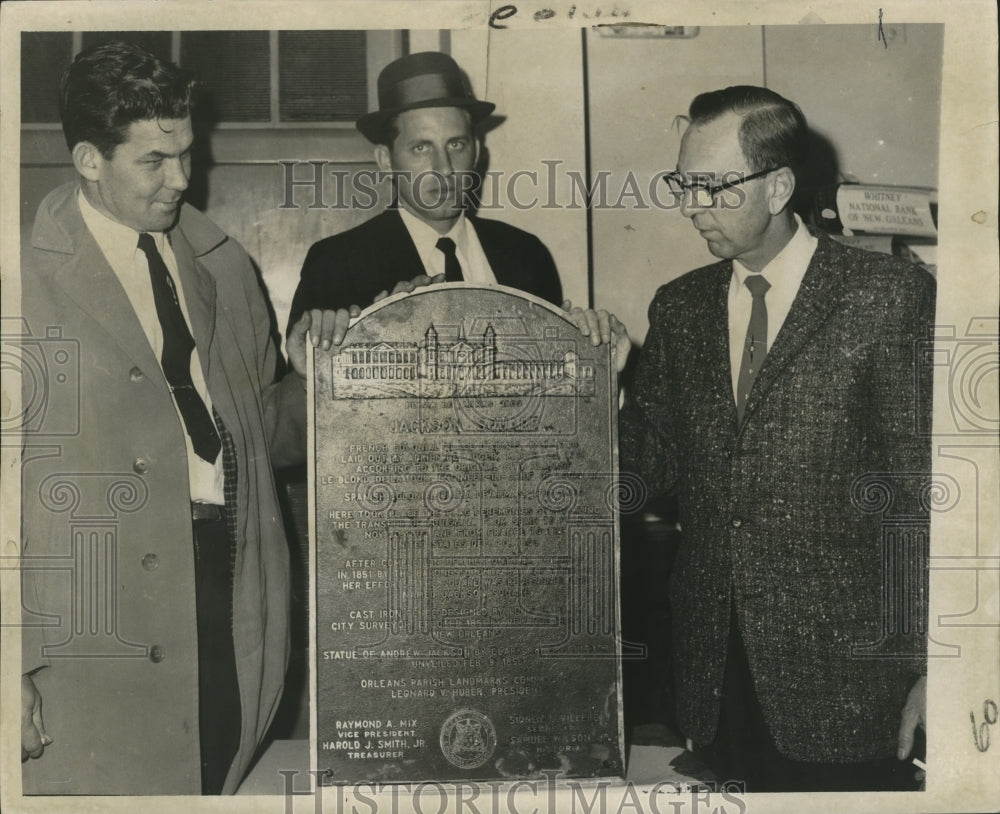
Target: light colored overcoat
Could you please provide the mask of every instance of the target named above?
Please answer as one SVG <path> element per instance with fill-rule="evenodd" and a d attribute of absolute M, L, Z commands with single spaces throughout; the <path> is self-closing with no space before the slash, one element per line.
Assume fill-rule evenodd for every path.
<path fill-rule="evenodd" d="M 198 675 L 192 533 L 184 434 L 163 374 L 122 287 L 81 218 L 75 182 L 56 189 L 42 202 L 22 262 L 22 307 L 24 322 L 23 356 L 37 359 L 41 377 L 25 377 L 26 427 L 23 472 L 23 669 L 47 665 L 33 676 L 42 698 L 46 729 L 54 740 L 41 758 L 24 764 L 24 793 L 107 794 L 200 794 Z M 278 358 L 264 296 L 247 253 L 202 214 L 185 204 L 170 236 L 210 396 L 233 438 L 237 459 L 237 546 L 234 571 L 234 641 L 243 717 L 241 743 L 223 790 L 231 793 L 241 780 L 280 700 L 288 654 L 289 594 L 288 553 L 272 472 L 269 448 L 286 463 L 305 454 L 305 402 L 303 388 L 294 373 L 274 382 Z"/>

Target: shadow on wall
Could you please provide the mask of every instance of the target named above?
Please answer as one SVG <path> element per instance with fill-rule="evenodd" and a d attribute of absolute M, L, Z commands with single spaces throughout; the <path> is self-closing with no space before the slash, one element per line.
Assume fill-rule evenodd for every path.
<path fill-rule="evenodd" d="M 218 125 L 219 118 L 213 94 L 206 89 L 198 87 L 196 91 L 192 116 L 192 125 L 194 136 L 192 148 L 192 165 L 188 188 L 185 194 L 185 200 L 194 207 L 203 212 L 207 210 L 209 199 L 209 189 L 208 176 L 215 163 L 212 147 L 212 134 Z"/>
<path fill-rule="evenodd" d="M 809 134 L 809 156 L 806 165 L 800 173 L 792 203 L 793 210 L 809 223 L 816 196 L 819 191 L 833 186 L 841 181 L 839 155 L 833 143 L 824 136 L 810 129 Z"/>
<path fill-rule="evenodd" d="M 192 116 L 193 141 L 191 174 L 184 197 L 186 202 L 200 211 L 206 212 L 209 206 L 210 189 L 209 176 L 215 162 L 212 146 L 212 134 L 217 128 L 220 119 L 212 92 L 202 87 L 196 87 Z M 281 348 L 282 338 L 278 325 L 278 319 L 258 260 L 251 256 L 251 263 L 268 309 L 271 336 L 277 347 Z M 279 354 L 277 376 L 282 377 L 288 368 L 284 357 Z"/>

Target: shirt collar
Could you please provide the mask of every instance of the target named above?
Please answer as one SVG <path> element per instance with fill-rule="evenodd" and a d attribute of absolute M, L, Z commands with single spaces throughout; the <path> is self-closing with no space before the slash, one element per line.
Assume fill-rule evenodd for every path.
<path fill-rule="evenodd" d="M 798 214 L 794 214 L 796 229 L 792 236 L 780 252 L 759 272 L 772 285 L 795 285 L 795 290 L 804 275 L 818 242 L 817 238 L 808 231 Z M 756 273 L 751 271 L 738 260 L 733 259 L 733 270 L 738 286 L 742 287 L 747 277 Z"/>
<path fill-rule="evenodd" d="M 113 268 L 120 269 L 130 262 L 138 248 L 139 231 L 114 220 L 91 204 L 81 188 L 78 194 L 80 210 L 84 222 Z M 164 252 L 165 232 L 149 232 L 162 256 Z"/>
<path fill-rule="evenodd" d="M 466 230 L 466 219 L 463 211 L 451 229 L 443 235 L 439 233 L 432 227 L 400 205 L 399 210 L 402 220 L 422 257 L 435 249 L 439 238 L 448 237 L 452 239 L 460 251 L 464 251 Z"/>

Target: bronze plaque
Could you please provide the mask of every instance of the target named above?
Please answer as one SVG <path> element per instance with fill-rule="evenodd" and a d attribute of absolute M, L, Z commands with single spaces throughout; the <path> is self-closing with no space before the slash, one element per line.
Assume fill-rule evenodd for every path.
<path fill-rule="evenodd" d="M 609 345 L 593 347 L 561 311 L 534 297 L 506 288 L 455 284 L 429 287 L 373 306 L 352 325 L 339 353 L 314 353 L 310 406 L 313 669 L 314 677 L 312 759 L 322 783 L 494 780 L 506 778 L 624 776 L 619 630 L 617 509 L 632 491 L 617 477 L 617 389 Z"/>

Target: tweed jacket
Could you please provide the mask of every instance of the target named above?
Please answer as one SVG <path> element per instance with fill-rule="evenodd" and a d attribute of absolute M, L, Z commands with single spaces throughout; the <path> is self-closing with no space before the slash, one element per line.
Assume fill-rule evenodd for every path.
<path fill-rule="evenodd" d="M 678 496 L 682 540 L 669 582 L 679 723 L 695 743 L 709 744 L 716 733 L 732 603 L 735 610 L 763 714 L 781 752 L 794 760 L 849 763 L 894 754 L 902 706 L 924 659 L 852 657 L 852 647 L 880 641 L 883 632 L 882 517 L 858 502 L 859 478 L 874 477 L 893 491 L 893 516 L 906 517 L 926 536 L 927 513 L 919 492 L 929 473 L 930 439 L 917 431 L 930 421 L 930 367 L 918 363 L 918 341 L 928 339 L 934 315 L 935 285 L 930 274 L 886 256 L 851 249 L 822 235 L 799 292 L 750 392 L 742 426 L 738 426 L 730 373 L 727 304 L 732 262 L 725 261 L 695 270 L 659 288 L 649 310 L 650 331 L 640 356 L 634 391 L 621 415 L 621 469 L 639 473 L 654 488 L 672 489 Z M 903 564 L 919 572 L 927 567 L 925 557 Z M 926 580 L 916 579 L 908 589 L 922 595 Z"/>
<path fill-rule="evenodd" d="M 23 764 L 24 792 L 48 794 L 200 794 L 198 673 L 193 542 L 184 431 L 160 367 L 119 281 L 81 218 L 75 182 L 56 189 L 41 203 L 22 265 L 22 307 L 29 350 L 44 362 L 46 399 L 24 436 L 22 535 L 24 623 L 23 670 L 45 666 L 33 676 L 43 701 L 45 727 L 54 740 L 41 758 Z M 199 212 L 185 205 L 170 236 L 209 393 L 236 446 L 237 475 L 226 491 L 235 490 L 234 643 L 243 720 L 240 745 L 222 791 L 232 793 L 246 771 L 281 698 L 288 652 L 289 567 L 287 546 L 271 469 L 270 445 L 300 459 L 305 453 L 305 397 L 295 374 L 274 382 L 277 356 L 264 297 L 246 252 Z"/>
<path fill-rule="evenodd" d="M 324 239 L 312 245 L 304 262 L 299 283 L 290 308 L 289 327 L 295 323 L 306 309 L 338 309 L 358 305 L 366 308 L 380 291 L 391 291 L 396 284 L 426 273 L 419 255 L 397 209 L 388 210 L 350 230 Z M 538 296 L 558 306 L 562 305 L 562 290 L 555 264 L 548 250 L 536 236 L 502 222 L 470 217 L 472 223 L 498 284 L 516 288 Z"/>

